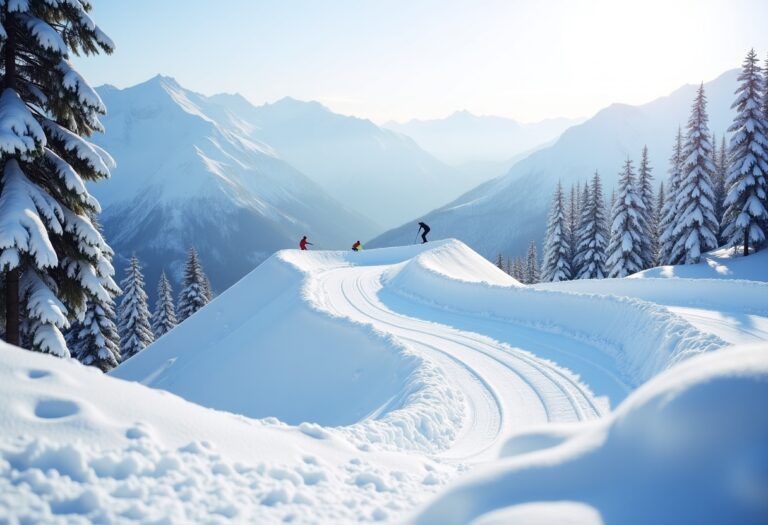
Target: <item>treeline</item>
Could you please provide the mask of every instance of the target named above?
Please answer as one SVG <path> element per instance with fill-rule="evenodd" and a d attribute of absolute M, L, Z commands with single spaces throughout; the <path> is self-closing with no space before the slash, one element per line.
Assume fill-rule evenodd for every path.
<path fill-rule="evenodd" d="M 66 343 L 72 356 L 84 364 L 97 367 L 106 373 L 121 362 L 135 355 L 211 301 L 213 295 L 210 282 L 204 271 L 196 250 L 191 247 L 186 260 L 181 292 L 175 304 L 172 287 L 163 271 L 158 283 L 155 309 L 150 313 L 141 264 L 137 257 L 133 256 L 126 270 L 126 276 L 120 283 L 122 293 L 116 313 L 114 304 L 117 297 L 110 295 L 89 300 L 83 319 L 74 323 L 66 334 Z"/>
<path fill-rule="evenodd" d="M 674 143 L 666 185 L 662 183 L 655 193 L 647 148 L 643 149 L 637 170 L 629 157 L 622 167 L 617 188 L 606 203 L 599 174 L 595 173 L 590 182 L 572 187 L 567 198 L 559 182 L 554 194 L 545 235 L 541 281 L 622 277 L 661 264 L 698 264 L 703 253 L 724 245 L 740 251 L 745 255 L 764 246 L 768 227 L 768 64 L 761 70 L 756 53 L 752 49 L 745 58 L 733 106 L 737 113 L 728 131 L 731 135 L 728 147 L 724 135 L 718 149 L 716 137 L 709 130 L 706 98 L 702 83 L 695 98 L 685 134 L 679 129 Z"/>

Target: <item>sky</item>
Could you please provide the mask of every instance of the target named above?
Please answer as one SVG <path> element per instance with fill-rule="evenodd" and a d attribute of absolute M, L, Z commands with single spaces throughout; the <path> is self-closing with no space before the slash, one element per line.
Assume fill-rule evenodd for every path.
<path fill-rule="evenodd" d="M 667 94 L 684 84 L 706 81 L 740 65 L 746 52 L 753 46 L 764 61 L 768 54 L 768 0 L 321 0 L 93 0 L 92 18 L 118 45 L 114 55 L 78 58 L 75 63 L 93 86 L 108 83 L 122 88 L 139 83 L 157 74 L 173 76 L 182 86 L 204 94 L 238 92 L 257 105 L 289 96 L 304 100 L 317 100 L 337 112 L 377 121 L 441 118 L 457 110 L 509 117 L 527 123 L 555 117 L 587 117 L 613 102 L 641 104 Z"/>

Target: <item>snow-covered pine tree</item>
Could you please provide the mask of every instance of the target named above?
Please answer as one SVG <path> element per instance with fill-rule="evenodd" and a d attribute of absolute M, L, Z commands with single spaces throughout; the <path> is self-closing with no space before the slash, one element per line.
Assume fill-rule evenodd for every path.
<path fill-rule="evenodd" d="M 654 266 L 661 264 L 661 250 L 660 245 L 661 229 L 661 225 L 666 199 L 664 183 L 663 180 L 660 184 L 652 218 L 653 221 L 651 229 L 652 235 L 652 248 L 654 256 Z"/>
<path fill-rule="evenodd" d="M 209 300 L 205 291 L 205 282 L 207 278 L 205 275 L 196 250 L 192 247 L 189 251 L 185 266 L 185 271 L 182 285 L 183 287 L 179 297 L 177 312 L 179 322 L 183 321 L 207 304 Z"/>
<path fill-rule="evenodd" d="M 147 301 L 147 295 L 144 289 L 144 279 L 138 258 L 134 255 L 131 259 L 129 265 L 126 269 L 126 276 L 121 284 L 124 291 L 119 310 L 118 324 L 121 341 L 121 354 L 123 361 L 138 353 L 155 340 L 150 325 L 150 316 Z"/>
<path fill-rule="evenodd" d="M 676 191 L 674 238 L 670 260 L 671 264 L 691 264 L 698 263 L 702 253 L 717 247 L 718 220 L 714 211 L 714 193 L 712 187 L 712 175 L 715 169 L 712 160 L 712 147 L 708 126 L 707 103 L 702 82 L 699 88 L 690 115 L 683 151 L 682 174 L 680 184 Z"/>
<path fill-rule="evenodd" d="M 544 255 L 542 263 L 541 276 L 541 282 L 552 282 L 570 280 L 572 275 L 570 264 L 571 256 L 568 238 L 568 222 L 566 217 L 565 200 L 562 184 L 558 182 L 549 216 L 544 248 Z"/>
<path fill-rule="evenodd" d="M 666 196 L 660 222 L 658 227 L 659 231 L 659 264 L 674 264 L 672 261 L 672 253 L 675 240 L 674 229 L 676 222 L 676 199 L 677 191 L 681 183 L 682 173 L 683 151 L 683 145 L 682 130 L 678 128 L 672 155 L 670 159 L 669 175 Z"/>
<path fill-rule="evenodd" d="M 576 186 L 572 185 L 570 189 L 566 214 L 567 220 L 567 227 L 566 231 L 568 246 L 568 250 L 570 254 L 569 264 L 571 268 L 571 276 L 577 275 L 578 269 L 575 259 L 577 239 L 577 234 L 579 226 L 579 207 L 578 203 L 579 197 L 578 191 Z"/>
<path fill-rule="evenodd" d="M 531 240 L 529 243 L 527 254 L 524 266 L 524 282 L 527 284 L 535 284 L 540 282 L 539 267 L 537 257 L 537 250 L 535 241 Z M 522 258 L 521 259 L 521 266 L 523 265 Z"/>
<path fill-rule="evenodd" d="M 110 283 L 113 270 L 107 272 L 108 279 L 102 276 L 103 284 L 110 294 L 107 300 L 96 296 L 89 296 L 86 310 L 83 319 L 75 324 L 72 341 L 67 340 L 69 349 L 74 349 L 73 356 L 85 365 L 94 366 L 105 372 L 117 366 L 121 361 L 120 348 L 120 338 L 115 324 L 116 320 L 114 298 L 121 291 L 113 288 Z M 111 263 L 113 253 L 109 248 L 105 255 Z M 92 218 L 93 223 L 100 232 L 101 228 L 96 219 Z"/>
<path fill-rule="evenodd" d="M 655 206 L 655 201 L 652 183 L 653 177 L 651 173 L 652 169 L 649 163 L 648 156 L 648 149 L 645 145 L 642 151 L 640 164 L 638 169 L 637 188 L 637 192 L 643 204 L 644 208 L 642 211 L 645 230 L 641 234 L 641 254 L 643 261 L 643 269 L 653 267 L 656 259 L 654 249 L 654 230 L 653 213 Z"/>
<path fill-rule="evenodd" d="M 513 266 L 511 257 L 507 257 L 505 268 L 505 272 L 509 275 L 512 275 L 512 270 Z"/>
<path fill-rule="evenodd" d="M 115 323 L 115 313 L 112 299 L 108 301 L 89 301 L 83 320 L 78 324 L 75 332 L 76 336 L 74 343 L 77 354 L 77 359 L 83 364 L 99 368 L 103 372 L 107 372 L 117 366 L 121 360 L 120 338 Z"/>
<path fill-rule="evenodd" d="M 512 272 L 511 274 L 514 279 L 521 283 L 525 283 L 525 273 L 524 264 L 521 257 L 515 257 L 513 261 L 512 268 Z"/>
<path fill-rule="evenodd" d="M 577 279 L 601 279 L 606 277 L 605 261 L 608 238 L 606 229 L 605 204 L 599 173 L 595 172 L 592 180 L 591 187 L 586 193 L 585 204 L 582 210 L 581 226 L 579 230 L 577 255 L 580 265 L 580 271 L 577 275 Z"/>
<path fill-rule="evenodd" d="M 725 213 L 725 207 L 724 203 L 727 193 L 726 182 L 730 168 L 730 164 L 728 150 L 725 135 L 721 140 L 720 150 L 716 157 L 716 165 L 717 181 L 714 186 L 716 200 L 715 204 L 717 217 L 720 222 L 720 226 L 718 238 L 719 244 L 723 244 L 726 242 L 723 234 L 724 226 L 723 221 Z"/>
<path fill-rule="evenodd" d="M 496 262 L 496 267 L 501 270 L 503 271 L 504 269 L 504 259 L 501 253 L 499 251 Z"/>
<path fill-rule="evenodd" d="M 102 128 L 98 116 L 106 111 L 101 99 L 72 65 L 71 55 L 111 53 L 115 45 L 89 18 L 90 3 L 85 1 L 7 0 L 0 3 L 0 57 L 2 80 L 0 103 L 0 266 L 5 287 L 6 342 L 61 356 L 70 356 L 62 331 L 85 311 L 88 297 L 110 300 L 110 289 L 119 290 L 112 277 L 108 256 L 109 248 L 89 217 L 99 211 L 98 201 L 88 193 L 85 182 L 107 178 L 113 162 L 109 155 L 83 138 Z"/>
<path fill-rule="evenodd" d="M 204 273 L 204 285 L 203 289 L 204 291 L 204 295 L 206 299 L 206 304 L 213 299 L 213 291 L 211 283 L 207 275 Z"/>
<path fill-rule="evenodd" d="M 631 159 L 627 159 L 620 177 L 618 194 L 612 212 L 611 233 L 606 264 L 609 277 L 624 277 L 643 269 L 642 251 L 643 247 L 642 236 L 647 227 L 643 223 L 644 217 L 642 200 L 637 193 L 637 188 Z"/>
<path fill-rule="evenodd" d="M 177 321 L 171 285 L 163 270 L 158 284 L 157 293 L 156 305 L 152 320 L 152 328 L 155 338 L 158 339 L 177 325 Z"/>
<path fill-rule="evenodd" d="M 729 151 L 731 166 L 726 182 L 728 192 L 724 204 L 726 208 L 724 216 L 726 225 L 723 233 L 729 245 L 742 247 L 743 255 L 748 255 L 750 246 L 757 250 L 765 241 L 768 228 L 768 120 L 763 113 L 764 90 L 762 74 L 755 51 L 751 49 L 744 61 L 742 71 L 738 78 L 740 82 L 732 108 L 736 109 L 736 116 L 728 131 L 732 132 Z"/>

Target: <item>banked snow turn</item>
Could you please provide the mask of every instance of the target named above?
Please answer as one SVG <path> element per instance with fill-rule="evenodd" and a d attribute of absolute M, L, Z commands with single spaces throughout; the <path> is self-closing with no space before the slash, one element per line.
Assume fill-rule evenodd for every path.
<path fill-rule="evenodd" d="M 413 450 L 441 459 L 471 462 L 496 457 L 503 437 L 539 423 L 590 420 L 605 414 L 633 388 L 685 356 L 726 346 L 719 338 L 702 333 L 662 307 L 632 299 L 589 296 L 534 290 L 521 285 L 458 241 L 450 240 L 419 246 L 355 252 L 279 252 L 210 305 L 136 357 L 123 364 L 112 375 L 168 390 L 205 406 L 256 417 L 274 417 L 292 424 L 308 423 L 332 429 L 362 449 Z"/>

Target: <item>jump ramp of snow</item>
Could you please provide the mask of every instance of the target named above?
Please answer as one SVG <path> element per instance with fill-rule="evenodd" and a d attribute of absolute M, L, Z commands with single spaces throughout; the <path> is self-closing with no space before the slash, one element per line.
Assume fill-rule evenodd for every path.
<path fill-rule="evenodd" d="M 536 423 L 576 421 L 598 417 L 622 400 L 630 390 L 684 357 L 725 346 L 724 341 L 698 330 L 663 307 L 628 298 L 602 298 L 533 289 L 522 285 L 458 241 L 446 240 L 425 245 L 358 252 L 280 251 L 205 308 L 111 373 L 115 376 L 169 391 L 201 405 L 258 418 L 273 417 L 290 424 L 310 423 L 337 427 L 357 444 L 420 450 L 459 460 L 492 456 L 500 444 L 498 437 Z"/>

